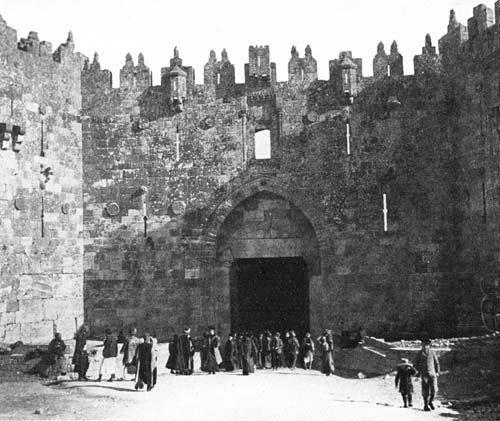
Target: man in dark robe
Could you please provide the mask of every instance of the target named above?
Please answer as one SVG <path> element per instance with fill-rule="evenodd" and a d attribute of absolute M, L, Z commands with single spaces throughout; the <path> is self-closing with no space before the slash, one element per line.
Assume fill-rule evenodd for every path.
<path fill-rule="evenodd" d="M 75 345 L 74 354 L 72 360 L 72 364 L 74 364 L 74 372 L 78 373 L 78 380 L 88 380 L 86 375 L 89 365 L 89 361 L 88 354 L 86 350 L 86 342 L 89 336 L 89 329 L 87 325 L 82 325 L 75 334 L 74 338 L 75 340 Z"/>
<path fill-rule="evenodd" d="M 282 358 L 283 342 L 281 338 L 280 337 L 280 333 L 278 332 L 277 331 L 271 341 L 271 364 L 273 369 L 275 370 L 282 366 Z"/>
<path fill-rule="evenodd" d="M 185 328 L 183 334 L 178 338 L 177 355 L 178 368 L 179 374 L 186 375 L 191 375 L 194 371 L 193 367 L 193 363 L 194 347 L 190 335 L 190 328 Z"/>
<path fill-rule="evenodd" d="M 171 370 L 172 375 L 173 374 L 178 374 L 177 350 L 178 343 L 178 339 L 179 335 L 175 334 L 172 339 L 168 346 L 169 354 L 169 356 L 166 364 L 166 368 Z"/>
<path fill-rule="evenodd" d="M 242 340 L 241 346 L 242 350 L 242 363 L 243 375 L 247 375 L 254 372 L 256 358 L 258 353 L 256 344 L 249 334 L 244 334 Z"/>
<path fill-rule="evenodd" d="M 243 364 L 242 359 L 242 348 L 243 336 L 240 332 L 239 334 L 235 335 L 236 343 L 237 363 L 238 363 L 237 367 L 238 369 L 242 369 Z"/>
<path fill-rule="evenodd" d="M 224 366 L 226 371 L 234 371 L 238 367 L 236 347 L 236 343 L 234 339 L 234 335 L 230 333 L 224 347 Z"/>
<path fill-rule="evenodd" d="M 262 368 L 269 369 L 272 367 L 271 360 L 271 344 L 272 338 L 271 333 L 270 331 L 266 331 L 263 336 L 262 341 L 262 346 L 261 350 L 262 356 Z"/>
<path fill-rule="evenodd" d="M 219 347 L 220 343 L 220 338 L 215 333 L 215 328 L 211 326 L 209 328 L 209 332 L 205 335 L 202 347 L 202 371 L 206 372 L 210 374 L 215 374 L 215 372 L 219 371 L 219 365 L 222 361 L 221 359 Z"/>
<path fill-rule="evenodd" d="M 149 333 L 144 333 L 144 342 L 140 344 L 137 348 L 136 354 L 138 363 L 137 374 L 137 381 L 135 385 L 135 390 L 142 389 L 146 385 L 149 392 L 155 385 L 155 377 L 154 375 L 156 367 L 156 362 L 153 344 Z"/>

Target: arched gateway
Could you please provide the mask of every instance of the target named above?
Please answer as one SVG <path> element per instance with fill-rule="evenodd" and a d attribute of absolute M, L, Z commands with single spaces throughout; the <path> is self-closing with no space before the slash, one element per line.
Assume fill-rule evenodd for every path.
<path fill-rule="evenodd" d="M 217 229 L 215 262 L 215 281 L 218 285 L 217 312 L 219 319 L 218 324 L 222 329 L 260 331 L 264 329 L 276 330 L 295 329 L 299 335 L 310 329 L 311 316 L 310 299 L 313 282 L 319 282 L 321 269 L 319 247 L 314 229 L 309 220 L 299 208 L 281 195 L 265 190 L 260 190 L 238 202 L 226 216 Z"/>

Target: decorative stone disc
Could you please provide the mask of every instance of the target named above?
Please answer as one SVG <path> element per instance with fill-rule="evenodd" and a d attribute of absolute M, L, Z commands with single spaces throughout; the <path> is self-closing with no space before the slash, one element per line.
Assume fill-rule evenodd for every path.
<path fill-rule="evenodd" d="M 311 111 L 309 112 L 308 112 L 306 117 L 308 121 L 308 122 L 313 123 L 318 121 L 319 120 L 319 116 L 317 112 L 315 111 Z"/>
<path fill-rule="evenodd" d="M 181 201 L 174 201 L 171 206 L 172 212 L 176 215 L 180 215 L 184 214 L 185 208 L 185 203 Z"/>
<path fill-rule="evenodd" d="M 114 202 L 110 203 L 106 206 L 106 211 L 109 216 L 115 216 L 119 214 L 120 210 L 120 208 L 118 204 Z"/>
<path fill-rule="evenodd" d="M 70 206 L 69 203 L 65 203 L 61 205 L 61 210 L 64 215 L 67 215 L 68 214 L 70 210 Z"/>
<path fill-rule="evenodd" d="M 27 206 L 27 201 L 25 197 L 23 196 L 19 196 L 15 198 L 14 203 L 15 208 L 20 211 L 25 210 Z"/>

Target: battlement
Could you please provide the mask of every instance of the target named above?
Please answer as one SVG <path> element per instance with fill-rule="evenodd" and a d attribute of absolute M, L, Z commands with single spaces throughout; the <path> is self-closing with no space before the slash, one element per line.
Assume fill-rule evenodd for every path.
<path fill-rule="evenodd" d="M 0 49 L 6 51 L 11 51 L 16 50 L 25 53 L 31 57 L 39 58 L 45 62 L 49 60 L 55 63 L 65 64 L 74 62 L 75 56 L 80 66 L 81 63 L 81 55 L 75 52 L 75 48 L 72 31 L 69 32 L 66 42 L 61 44 L 53 53 L 52 48 L 52 43 L 47 41 L 40 41 L 37 31 L 30 31 L 26 38 L 21 38 L 18 42 L 17 31 L 9 26 L 0 14 Z"/>

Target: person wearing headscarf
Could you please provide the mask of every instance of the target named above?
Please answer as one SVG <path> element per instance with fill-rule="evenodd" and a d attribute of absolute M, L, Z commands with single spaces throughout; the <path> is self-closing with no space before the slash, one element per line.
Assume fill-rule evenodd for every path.
<path fill-rule="evenodd" d="M 397 371 L 395 379 L 395 385 L 397 389 L 399 385 L 399 391 L 402 397 L 404 406 L 405 408 L 412 407 L 412 395 L 414 391 L 412 380 L 412 376 L 416 375 L 416 370 L 408 359 L 402 357 L 401 363 L 397 367 Z"/>
<path fill-rule="evenodd" d="M 249 375 L 249 373 L 253 373 L 255 368 L 255 362 L 257 358 L 257 353 L 258 353 L 256 344 L 249 334 L 244 334 L 242 340 L 241 346 L 242 350 L 242 363 L 243 375 Z"/>
<path fill-rule="evenodd" d="M 75 342 L 75 346 L 74 353 L 72 359 L 72 364 L 74 364 L 74 372 L 78 373 L 78 380 L 88 380 L 87 375 L 87 371 L 89 367 L 89 360 L 88 353 L 86 349 L 86 343 L 89 336 L 89 327 L 84 324 L 77 331 L 74 336 Z"/>
<path fill-rule="evenodd" d="M 266 331 L 263 336 L 262 341 L 261 356 L 262 354 L 262 367 L 268 369 L 272 368 L 272 363 L 271 358 L 272 360 L 271 351 L 271 346 L 272 336 L 270 331 Z"/>
<path fill-rule="evenodd" d="M 99 376 L 97 381 L 101 381 L 103 376 L 103 372 L 110 375 L 108 381 L 112 382 L 115 378 L 116 358 L 118 354 L 117 338 L 113 335 L 111 329 L 105 329 L 105 337 L 103 345 L 103 349 L 102 354 L 103 358 L 100 365 Z"/>
<path fill-rule="evenodd" d="M 307 332 L 304 338 L 302 346 L 302 356 L 304 369 L 308 370 L 312 368 L 312 363 L 314 358 L 315 348 L 314 342 L 309 332 Z"/>
<path fill-rule="evenodd" d="M 319 337 L 319 346 L 321 353 L 321 372 L 329 376 L 334 372 L 333 351 L 327 338 L 326 333 Z"/>
<path fill-rule="evenodd" d="M 135 327 L 130 329 L 129 335 L 124 338 L 122 347 L 120 352 L 123 353 L 123 360 L 122 360 L 124 368 L 123 373 L 123 378 L 127 381 L 130 374 L 135 375 L 137 367 L 137 362 L 135 359 L 137 346 L 139 345 L 140 341 L 137 336 L 137 330 Z M 135 380 L 133 375 L 132 380 Z"/>

